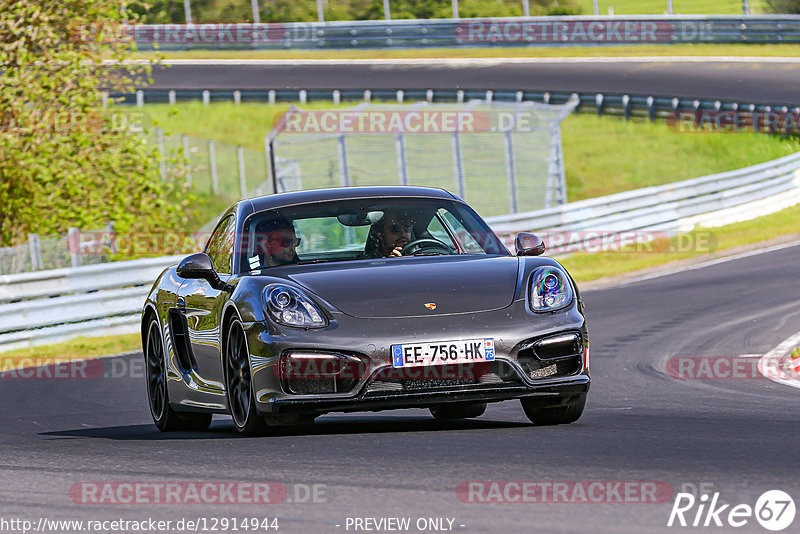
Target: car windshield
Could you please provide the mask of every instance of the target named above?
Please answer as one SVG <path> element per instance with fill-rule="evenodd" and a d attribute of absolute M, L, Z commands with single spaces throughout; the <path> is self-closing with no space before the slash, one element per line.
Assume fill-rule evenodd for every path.
<path fill-rule="evenodd" d="M 254 213 L 244 222 L 240 258 L 242 272 L 286 264 L 332 262 L 415 255 L 509 255 L 508 250 L 486 224 L 473 210 L 462 203 L 444 199 L 403 198 L 342 200 L 297 205 Z"/>

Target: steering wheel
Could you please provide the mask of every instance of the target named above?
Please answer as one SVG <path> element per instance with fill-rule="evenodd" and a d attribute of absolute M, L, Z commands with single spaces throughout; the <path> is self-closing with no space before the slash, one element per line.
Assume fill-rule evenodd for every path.
<path fill-rule="evenodd" d="M 401 254 L 404 256 L 409 255 L 414 255 L 426 249 L 431 250 L 436 250 L 437 252 L 450 255 L 454 253 L 453 249 L 445 243 L 437 239 L 431 238 L 424 238 L 412 241 L 407 244 L 401 249 Z"/>

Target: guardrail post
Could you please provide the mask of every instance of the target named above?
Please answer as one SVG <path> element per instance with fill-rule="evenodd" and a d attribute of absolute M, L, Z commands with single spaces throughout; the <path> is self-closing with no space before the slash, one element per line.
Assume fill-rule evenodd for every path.
<path fill-rule="evenodd" d="M 300 104 L 306 104 L 307 102 L 307 91 L 305 90 L 300 90 L 298 94 Z"/>
<path fill-rule="evenodd" d="M 368 103 L 371 102 L 371 98 L 372 92 L 369 90 L 365 90 L 364 93 L 363 100 Z"/>
<path fill-rule="evenodd" d="M 408 174 L 407 163 L 406 146 L 404 136 L 402 133 L 398 133 L 396 137 L 396 147 L 398 168 L 400 185 L 408 185 Z"/>
<path fill-rule="evenodd" d="M 549 92 L 545 92 L 543 96 L 543 103 L 548 104 L 550 103 L 550 96 L 551 96 Z"/>
<path fill-rule="evenodd" d="M 677 116 L 680 106 L 680 100 L 677 98 L 673 98 L 672 100 L 672 104 L 673 116 Z"/>
<path fill-rule="evenodd" d="M 275 90 L 270 90 L 268 93 L 268 101 L 269 105 L 275 105 L 276 103 L 276 94 Z"/>
<path fill-rule="evenodd" d="M 191 186 L 192 182 L 191 162 L 188 136 L 184 133 L 181 138 L 182 140 L 182 144 L 184 163 L 184 167 L 186 175 L 186 183 Z"/>
<path fill-rule="evenodd" d="M 210 91 L 208 90 L 203 90 L 202 95 L 202 103 L 207 106 L 210 102 Z"/>
<path fill-rule="evenodd" d="M 335 90 L 332 92 L 332 96 L 333 104 L 339 106 L 340 105 L 341 99 L 341 94 L 339 90 Z"/>
<path fill-rule="evenodd" d="M 42 261 L 40 243 L 40 239 L 38 234 L 28 234 L 29 247 L 31 260 L 32 270 L 42 270 Z"/>
<path fill-rule="evenodd" d="M 247 192 L 246 174 L 244 157 L 243 146 L 237 146 L 237 157 L 239 174 L 240 190 L 241 199 L 246 198 Z"/>
<path fill-rule="evenodd" d="M 67 246 L 70 253 L 71 266 L 72 268 L 79 267 L 81 264 L 80 237 L 79 230 L 77 227 L 71 227 L 68 229 L 67 240 Z"/>
<path fill-rule="evenodd" d="M 108 237 L 108 244 L 111 254 L 117 254 L 116 238 L 116 234 L 114 222 L 111 221 L 106 224 L 106 230 Z"/>
<path fill-rule="evenodd" d="M 211 176 L 212 192 L 215 196 L 218 194 L 218 174 L 216 160 L 215 148 L 215 144 L 213 140 L 208 140 L 209 162 L 210 174 Z"/>
<path fill-rule="evenodd" d="M 241 91 L 237 90 L 233 91 L 233 96 L 234 104 L 238 105 L 241 104 Z"/>
<path fill-rule="evenodd" d="M 653 123 L 656 119 L 655 98 L 651 96 L 647 96 L 647 103 L 649 120 Z"/>
<path fill-rule="evenodd" d="M 143 107 L 144 103 L 144 92 L 141 90 L 137 90 L 136 93 L 136 103 L 137 107 Z"/>
<path fill-rule="evenodd" d="M 453 153 L 454 169 L 457 185 L 457 193 L 463 200 L 465 196 L 465 183 L 460 135 L 458 131 L 453 133 L 453 143 L 452 141 Z"/>
<path fill-rule="evenodd" d="M 338 137 L 338 153 L 340 172 L 340 181 L 341 185 L 346 187 L 351 185 L 348 159 L 346 138 L 343 134 Z"/>
<path fill-rule="evenodd" d="M 505 132 L 504 137 L 506 170 L 509 189 L 509 207 L 512 213 L 518 213 L 517 194 L 517 188 L 515 167 L 512 134 L 510 129 Z"/>
<path fill-rule="evenodd" d="M 493 100 L 493 91 L 489 90 L 487 90 L 485 96 L 485 100 L 487 103 L 491 103 Z"/>
<path fill-rule="evenodd" d="M 426 91 L 426 100 L 428 103 L 432 103 L 433 101 L 433 97 L 434 93 L 432 89 L 431 91 L 430 89 Z"/>
<path fill-rule="evenodd" d="M 404 101 L 404 91 L 402 90 L 398 90 L 396 93 L 396 99 L 398 104 L 402 104 Z"/>
<path fill-rule="evenodd" d="M 101 95 L 101 104 L 103 108 L 108 108 L 109 96 L 108 92 L 102 92 Z"/>
<path fill-rule="evenodd" d="M 164 137 L 164 132 L 159 126 L 156 130 L 157 136 L 158 149 L 160 157 L 160 170 L 162 181 L 166 181 L 167 177 L 166 159 Z"/>
<path fill-rule="evenodd" d="M 169 105 L 175 105 L 176 103 L 176 91 L 174 90 L 169 90 L 168 93 L 168 101 Z"/>
<path fill-rule="evenodd" d="M 517 103 L 521 103 L 523 101 L 524 95 L 523 91 L 517 91 L 516 94 L 516 101 Z"/>
<path fill-rule="evenodd" d="M 458 90 L 456 94 L 456 99 L 457 103 L 463 103 L 464 101 L 464 91 L 462 90 Z"/>
<path fill-rule="evenodd" d="M 624 116 L 626 121 L 630 121 L 631 117 L 631 114 L 630 99 L 629 95 L 623 95 L 622 100 L 624 112 Z"/>
<path fill-rule="evenodd" d="M 604 95 L 601 93 L 597 93 L 595 99 L 597 111 L 598 116 L 602 117 L 604 110 Z"/>

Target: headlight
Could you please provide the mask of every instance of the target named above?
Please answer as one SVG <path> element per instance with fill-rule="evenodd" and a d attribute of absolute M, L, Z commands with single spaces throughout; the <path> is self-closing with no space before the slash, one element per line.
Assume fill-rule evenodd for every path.
<path fill-rule="evenodd" d="M 320 309 L 306 296 L 300 291 L 286 285 L 272 285 L 265 288 L 263 295 L 265 307 L 270 317 L 278 323 L 290 326 L 312 328 L 327 326 L 327 321 Z"/>
<path fill-rule="evenodd" d="M 573 291 L 567 275 L 564 271 L 558 268 L 550 266 L 545 266 L 535 270 L 531 279 L 530 300 L 532 309 L 536 312 L 548 312 L 557 310 L 571 304 L 573 297 Z"/>

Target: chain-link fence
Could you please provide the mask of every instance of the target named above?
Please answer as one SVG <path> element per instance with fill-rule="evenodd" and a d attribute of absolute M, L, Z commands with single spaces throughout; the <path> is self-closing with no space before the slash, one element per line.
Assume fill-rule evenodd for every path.
<path fill-rule="evenodd" d="M 306 111 L 292 107 L 268 137 L 275 162 L 276 187 L 278 191 L 361 185 L 420 185 L 443 188 L 465 198 L 483 217 L 539 209 L 567 202 L 559 124 L 576 107 L 577 99 L 561 105 L 533 103 L 491 103 L 475 101 L 464 104 L 362 105 L 344 110 Z"/>
<path fill-rule="evenodd" d="M 77 228 L 73 228 L 66 234 L 57 234 L 42 236 L 35 234 L 29 234 L 27 243 L 17 246 L 0 248 L 0 275 L 15 274 L 40 270 L 46 270 L 81 266 L 108 262 L 114 250 L 114 233 L 113 224 L 109 224 L 103 229 L 83 232 L 79 232 Z"/>

